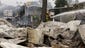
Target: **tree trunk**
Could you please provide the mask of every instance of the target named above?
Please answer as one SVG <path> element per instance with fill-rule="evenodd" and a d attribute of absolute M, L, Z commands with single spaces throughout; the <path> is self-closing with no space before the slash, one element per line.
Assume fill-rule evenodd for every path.
<path fill-rule="evenodd" d="M 41 21 L 46 22 L 46 18 L 47 6 L 47 0 L 43 0 L 42 3 L 42 10 L 41 17 Z"/>

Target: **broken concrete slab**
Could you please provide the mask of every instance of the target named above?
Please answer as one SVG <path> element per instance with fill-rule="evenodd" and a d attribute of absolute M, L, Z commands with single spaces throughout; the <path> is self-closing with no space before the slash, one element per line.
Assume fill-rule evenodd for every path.
<path fill-rule="evenodd" d="M 1 18 L 0 18 L 0 25 L 6 25 L 10 27 L 15 27 L 10 23 L 5 19 Z"/>
<path fill-rule="evenodd" d="M 10 28 L 12 29 L 5 31 L 13 38 L 24 38 L 28 35 L 26 35 L 27 33 L 27 29 L 25 28 Z"/>
<path fill-rule="evenodd" d="M 32 48 L 30 47 L 26 47 L 19 45 L 14 44 L 6 42 L 0 42 L 0 46 L 3 48 Z M 35 48 L 53 48 L 51 47 L 32 47 Z"/>
<path fill-rule="evenodd" d="M 65 38 L 71 39 L 74 35 L 76 31 L 77 31 L 79 26 L 81 22 L 81 20 L 73 20 L 71 21 L 66 24 L 67 26 L 66 30 L 62 31 L 64 32 L 60 34 Z"/>
<path fill-rule="evenodd" d="M 85 23 L 84 25 L 80 25 L 79 28 L 79 32 L 84 43 L 85 45 Z"/>
<path fill-rule="evenodd" d="M 81 20 L 73 20 L 67 23 L 67 28 L 71 29 L 69 30 L 72 31 L 76 32 L 78 28 L 79 24 L 80 26 Z"/>
<path fill-rule="evenodd" d="M 64 32 L 60 34 L 66 39 L 71 39 L 74 35 L 75 32 L 69 31 L 64 31 Z"/>
<path fill-rule="evenodd" d="M 0 38 L 0 42 L 6 42 L 16 44 L 18 44 L 22 42 L 26 41 L 26 39 L 20 40 L 22 39 L 12 39 Z"/>
<path fill-rule="evenodd" d="M 22 46 L 10 43 L 6 42 L 0 42 L 0 46 L 3 48 L 28 48 L 23 46 Z"/>
<path fill-rule="evenodd" d="M 35 29 L 39 31 L 40 31 L 49 36 L 51 36 L 55 38 L 56 38 L 57 35 L 62 33 L 64 29 L 66 29 L 67 28 L 66 23 L 61 22 L 57 22 L 49 21 L 50 22 L 41 23 L 38 28 Z"/>
<path fill-rule="evenodd" d="M 6 27 L 8 28 L 5 28 L 3 24 L 2 27 L 0 24 L 0 41 L 5 42 L 13 43 L 16 44 L 26 41 L 27 33 L 27 29 L 25 28 L 11 28 L 7 26 Z"/>
<path fill-rule="evenodd" d="M 45 34 L 52 37 L 56 38 L 58 36 L 56 35 L 62 34 L 65 38 L 69 37 L 67 38 L 71 37 L 69 38 L 71 39 L 77 30 L 79 25 L 80 25 L 81 21 L 82 20 L 73 20 L 67 23 L 59 22 L 53 21 L 55 22 L 51 21 L 40 24 L 41 25 L 37 28 L 35 29 L 43 32 L 45 33 L 43 34 Z M 68 31 L 64 31 L 68 29 L 69 29 Z"/>

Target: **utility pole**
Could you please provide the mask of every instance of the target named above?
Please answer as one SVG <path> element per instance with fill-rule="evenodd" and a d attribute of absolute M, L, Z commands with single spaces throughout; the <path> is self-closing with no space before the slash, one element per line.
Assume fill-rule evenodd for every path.
<path fill-rule="evenodd" d="M 41 21 L 46 22 L 46 18 L 47 6 L 47 0 L 42 0 L 42 8 L 41 17 Z"/>

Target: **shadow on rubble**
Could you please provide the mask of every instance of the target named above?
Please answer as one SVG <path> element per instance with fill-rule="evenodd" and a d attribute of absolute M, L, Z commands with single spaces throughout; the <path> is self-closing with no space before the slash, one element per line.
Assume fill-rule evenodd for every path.
<path fill-rule="evenodd" d="M 78 31 L 77 31 L 74 36 L 71 40 L 72 40 L 71 48 L 85 48 L 85 44 L 84 44 L 82 39 L 81 36 Z"/>
<path fill-rule="evenodd" d="M 70 45 L 68 45 L 66 44 L 67 46 L 69 46 L 69 48 L 85 48 L 85 44 L 84 44 L 80 35 L 78 31 L 77 32 L 75 32 L 74 36 L 71 39 Z M 57 43 L 56 44 L 60 42 L 61 43 L 63 44 L 64 41 L 65 41 L 65 38 L 62 35 L 58 35 L 56 39 L 53 38 L 46 35 L 44 35 L 44 44 L 51 47 L 51 41 L 56 40 Z M 68 43 L 68 42 L 65 42 Z M 50 38 L 50 40 L 49 39 Z M 65 44 L 65 43 L 64 44 Z"/>

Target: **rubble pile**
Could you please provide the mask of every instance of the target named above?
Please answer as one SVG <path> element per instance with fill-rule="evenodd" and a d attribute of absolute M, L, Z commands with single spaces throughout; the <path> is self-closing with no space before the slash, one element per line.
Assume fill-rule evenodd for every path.
<path fill-rule="evenodd" d="M 43 37 L 42 32 L 39 31 L 31 28 L 30 27 L 24 28 L 17 28 L 13 26 L 7 21 L 4 19 L 0 19 L 0 48 L 27 48 L 27 47 L 29 43 L 38 44 L 43 44 Z M 41 48 L 40 46 L 39 48 Z M 45 48 L 44 46 L 43 48 Z M 49 46 L 48 48 L 50 48 Z M 36 39 L 36 37 L 37 37 L 37 38 Z M 36 48 L 36 47 L 35 46 L 35 48 Z"/>
<path fill-rule="evenodd" d="M 49 48 L 57 48 L 55 47 L 60 48 L 85 48 L 85 37 L 84 33 L 85 29 L 84 31 L 85 27 L 84 28 L 85 24 L 82 24 L 81 26 L 81 20 L 74 20 L 70 21 L 67 23 L 60 22 L 54 21 L 43 22 L 35 29 L 29 27 L 25 28 L 17 28 L 13 26 L 8 22 L 2 19 L 0 19 L 0 47 L 5 48 L 29 48 L 26 46 L 30 46 L 28 47 L 30 48 L 31 45 L 31 48 L 41 47 L 46 48 L 44 47 Z"/>
<path fill-rule="evenodd" d="M 9 48 L 9 47 L 7 47 L 8 45 L 15 44 L 15 45 L 20 43 L 26 41 L 26 28 L 16 28 L 7 21 L 5 19 L 0 19 L 0 46 L 4 48 Z M 15 47 L 10 47 L 10 48 L 15 48 Z M 5 44 L 5 43 L 7 43 Z M 7 44 L 7 45 L 6 45 Z"/>
<path fill-rule="evenodd" d="M 84 25 L 81 25 L 81 20 L 74 20 L 70 21 L 68 23 L 58 22 L 54 21 L 56 22 L 50 21 L 45 23 L 41 23 L 39 27 L 35 29 L 43 32 L 44 32 L 44 34 L 48 36 L 48 40 L 50 40 L 49 43 L 50 41 L 51 46 L 52 46 L 51 42 L 54 42 L 52 41 L 56 40 L 54 43 L 55 43 L 57 47 L 57 45 L 60 46 L 58 45 L 62 46 L 58 48 L 61 48 L 63 45 L 63 48 L 66 46 L 66 48 L 84 48 L 85 47 L 84 42 L 84 38 L 85 40 L 84 36 L 85 38 L 83 31 L 84 33 Z M 55 46 L 54 44 L 52 45 Z M 47 43 L 46 45 L 48 45 Z M 49 39 L 49 38 L 50 38 L 51 39 Z M 57 43 L 56 44 L 56 42 L 57 42 Z"/>

